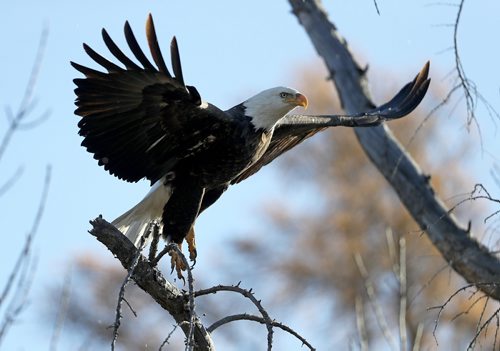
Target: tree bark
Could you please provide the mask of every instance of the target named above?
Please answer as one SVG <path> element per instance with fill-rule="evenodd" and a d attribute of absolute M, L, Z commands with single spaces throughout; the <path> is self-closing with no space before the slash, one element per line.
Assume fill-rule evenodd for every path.
<path fill-rule="evenodd" d="M 133 272 L 131 278 L 163 308 L 169 312 L 187 336 L 189 332 L 190 318 L 188 295 L 180 290 L 165 279 L 159 270 L 151 266 L 148 260 L 141 254 L 138 263 Z M 94 236 L 110 250 L 113 254 L 122 264 L 125 269 L 129 269 L 137 253 L 137 248 L 133 245 L 131 241 L 112 225 L 100 217 L 90 222 L 93 227 L 89 233 Z M 213 351 L 215 347 L 209 334 L 197 316 L 194 314 L 194 339 L 195 343 L 194 350 Z"/>
<path fill-rule="evenodd" d="M 417 164 L 398 142 L 385 124 L 379 127 L 367 128 L 356 128 L 355 133 L 366 154 L 391 185 L 420 228 L 426 232 L 431 241 L 454 270 L 470 283 L 476 284 L 478 288 L 491 297 L 500 302 L 500 261 L 484 246 L 473 238 L 468 229 L 461 226 L 435 193 L 429 182 L 429 177 L 422 173 Z M 329 20 L 319 0 L 289 0 L 294 13 L 309 36 L 318 53 L 323 59 L 336 86 L 343 107 L 348 114 L 366 110 L 373 106 L 367 87 L 366 71 L 357 64 L 349 51 L 346 41 L 339 35 L 335 26 Z"/>

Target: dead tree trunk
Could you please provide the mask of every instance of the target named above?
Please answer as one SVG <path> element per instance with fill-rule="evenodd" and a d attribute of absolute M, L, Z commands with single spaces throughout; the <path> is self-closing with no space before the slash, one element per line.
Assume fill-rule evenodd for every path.
<path fill-rule="evenodd" d="M 416 163 L 397 141 L 387 126 L 369 128 L 356 128 L 355 132 L 362 147 L 370 159 L 391 185 L 414 219 L 426 233 L 445 259 L 456 272 L 469 282 L 474 284 L 485 293 L 500 302 L 500 261 L 472 237 L 469 230 L 459 225 L 454 217 L 444 205 L 430 185 L 428 176 L 422 172 Z M 344 109 L 349 113 L 353 113 L 366 110 L 373 106 L 367 88 L 366 72 L 354 61 L 345 41 L 339 34 L 336 28 L 329 20 L 319 0 L 289 0 L 295 14 L 309 36 L 319 55 L 323 58 L 337 89 Z"/>

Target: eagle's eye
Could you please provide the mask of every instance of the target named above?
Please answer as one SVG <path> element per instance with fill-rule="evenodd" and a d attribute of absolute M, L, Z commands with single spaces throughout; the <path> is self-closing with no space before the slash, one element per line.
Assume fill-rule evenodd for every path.
<path fill-rule="evenodd" d="M 281 92 L 280 95 L 281 98 L 285 98 L 289 96 L 290 94 L 286 92 Z"/>

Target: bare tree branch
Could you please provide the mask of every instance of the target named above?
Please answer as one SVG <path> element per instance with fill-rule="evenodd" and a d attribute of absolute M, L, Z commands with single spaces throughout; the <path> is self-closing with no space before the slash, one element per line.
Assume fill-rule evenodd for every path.
<path fill-rule="evenodd" d="M 487 200 L 496 203 L 500 205 L 500 199 L 493 198 L 485 187 L 481 184 L 475 184 L 473 190 L 469 193 L 468 197 L 460 201 L 452 207 L 449 211 L 450 213 L 458 207 L 463 204 L 470 201 L 481 200 Z M 490 219 L 500 213 L 500 210 L 497 210 L 485 217 L 483 221 L 486 223 Z M 481 195 L 484 193 L 486 195 Z"/>
<path fill-rule="evenodd" d="M 236 292 L 242 295 L 250 300 L 257 308 L 261 314 L 263 319 L 265 322 L 268 332 L 268 350 L 271 350 L 272 346 L 273 338 L 273 329 L 272 320 L 267 312 L 263 307 L 260 300 L 256 299 L 252 291 L 252 289 L 248 290 L 241 288 L 238 284 L 234 286 L 230 286 L 220 285 L 210 288 L 201 290 L 195 292 L 195 297 L 216 293 L 220 291 L 229 291 Z"/>
<path fill-rule="evenodd" d="M 8 330 L 27 306 L 27 299 L 31 286 L 36 265 L 36 260 L 33 260 L 32 245 L 34 238 L 37 232 L 45 209 L 51 178 L 51 167 L 47 166 L 42 193 L 38 206 L 37 212 L 33 220 L 32 226 L 25 240 L 24 245 L 8 278 L 0 297 L 0 308 L 9 296 L 11 296 L 11 301 L 4 314 L 2 323 L 0 325 L 0 345 Z M 16 288 L 13 288 L 16 281 L 17 280 Z"/>
<path fill-rule="evenodd" d="M 415 341 L 413 346 L 412 351 L 420 351 L 422 338 L 423 334 L 423 324 L 421 323 L 419 323 L 417 328 L 417 332 L 415 337 Z"/>
<path fill-rule="evenodd" d="M 458 9 L 453 27 L 453 50 L 455 62 L 455 67 L 458 77 L 458 83 L 457 87 L 460 87 L 464 94 L 467 112 L 467 122 L 469 126 L 474 121 L 479 128 L 479 126 L 476 120 L 475 112 L 477 105 L 477 100 L 483 103 L 491 117 L 500 118 L 500 115 L 478 90 L 474 83 L 466 74 L 462 64 L 458 46 L 458 34 L 459 26 L 465 1 L 466 0 L 460 0 L 460 2 L 456 5 Z"/>
<path fill-rule="evenodd" d="M 365 265 L 362 257 L 358 252 L 354 256 L 355 261 L 359 271 L 363 279 L 366 293 L 367 293 L 368 299 L 374 311 L 377 323 L 385 339 L 392 350 L 396 350 L 397 349 L 395 341 L 393 336 L 389 328 L 388 324 L 377 297 L 375 291 L 375 289 Z"/>
<path fill-rule="evenodd" d="M 34 105 L 33 104 L 33 93 L 37 80 L 45 50 L 48 36 L 48 28 L 44 27 L 42 31 L 35 59 L 26 89 L 24 94 L 18 111 L 14 114 L 10 113 L 7 109 L 7 117 L 9 120 L 9 126 L 0 142 L 0 160 L 1 160 L 8 146 L 11 139 L 15 132 L 21 129 L 30 129 L 37 126 L 48 117 L 48 112 L 46 112 L 40 117 L 35 120 L 30 122 L 26 126 L 24 120 L 29 114 Z"/>
<path fill-rule="evenodd" d="M 25 242 L 24 246 L 19 255 L 0 296 L 0 308 L 7 297 L 17 277 L 21 270 L 22 265 L 26 258 L 31 255 L 31 248 L 34 237 L 36 234 L 39 224 L 45 208 L 45 203 L 48 195 L 48 191 L 50 183 L 51 173 L 51 168 L 47 167 L 43 190 L 37 213 L 33 222 L 32 227 L 27 236 Z"/>
<path fill-rule="evenodd" d="M 467 229 L 459 225 L 454 217 L 447 209 L 429 184 L 427 177 L 396 140 L 387 126 L 368 128 L 356 128 L 355 132 L 364 150 L 374 164 L 392 186 L 414 219 L 426 233 L 447 262 L 470 283 L 500 282 L 500 261 L 470 235 Z M 319 54 L 324 60 L 336 85 L 344 109 L 350 114 L 368 109 L 374 104 L 370 100 L 367 85 L 366 72 L 354 60 L 345 41 L 339 34 L 336 28 L 328 19 L 318 0 L 289 0 L 294 13 L 306 31 Z M 500 301 L 500 286 L 496 284 L 481 284 L 477 286 L 490 296 Z M 397 165 L 397 172 L 393 171 Z"/>
<path fill-rule="evenodd" d="M 163 342 L 160 346 L 159 351 L 162 351 L 164 346 L 168 344 L 171 337 L 177 328 L 178 326 L 178 324 L 177 324 L 173 326 L 173 328 L 167 336 Z"/>
<path fill-rule="evenodd" d="M 455 63 L 457 72 L 463 92 L 464 92 L 468 115 L 468 125 L 475 119 L 474 110 L 475 112 L 476 101 L 472 92 L 472 91 L 476 91 L 475 87 L 467 77 L 464 71 L 461 61 L 458 48 L 458 32 L 459 24 L 461 17 L 463 6 L 466 0 L 461 0 L 458 6 L 458 9 L 454 25 L 453 42 L 454 53 L 455 59 Z"/>
<path fill-rule="evenodd" d="M 497 321 L 495 335 L 495 342 L 496 344 L 499 325 L 498 320 L 500 313 L 500 308 L 498 308 L 481 326 L 469 344 L 467 348 L 467 350 L 471 350 L 473 349 L 476 342 L 481 333 L 487 328 L 495 317 Z"/>
<path fill-rule="evenodd" d="M 149 261 L 141 254 L 131 276 L 138 286 L 150 295 L 159 305 L 170 313 L 187 337 L 189 333 L 191 317 L 194 321 L 194 350 L 215 350 L 215 347 L 208 332 L 199 319 L 195 312 L 191 313 L 189 306 L 189 296 L 165 279 L 159 270 L 151 265 Z M 121 263 L 125 269 L 129 269 L 132 265 L 137 249 L 130 240 L 112 225 L 100 217 L 90 222 L 93 228 L 89 232 L 94 236 L 110 250 Z"/>
<path fill-rule="evenodd" d="M 359 336 L 360 351 L 368 351 L 369 349 L 368 336 L 366 328 L 366 318 L 364 310 L 363 301 L 362 297 L 358 294 L 355 301 L 356 319 L 356 323 Z"/>
<path fill-rule="evenodd" d="M 380 16 L 380 13 L 378 5 L 377 0 L 373 0 L 376 11 L 379 16 Z"/>
<path fill-rule="evenodd" d="M 400 288 L 399 293 L 400 293 L 399 298 L 399 326 L 400 344 L 399 351 L 406 351 L 407 343 L 407 323 L 406 319 L 407 303 L 407 282 L 406 278 L 407 274 L 406 267 L 406 242 L 404 238 L 400 238 L 399 243 L 399 256 L 400 258 L 398 279 Z"/>
<path fill-rule="evenodd" d="M 54 328 L 50 342 L 49 351 L 56 351 L 58 344 L 60 335 L 63 328 L 69 304 L 71 293 L 71 282 L 72 272 L 70 268 L 66 273 L 63 285 L 61 294 L 59 307 L 55 321 Z"/>
<path fill-rule="evenodd" d="M 125 289 L 128 284 L 135 269 L 138 263 L 139 258 L 145 242 L 146 237 L 145 235 L 141 237 L 141 241 L 137 250 L 134 256 L 131 264 L 127 271 L 127 275 L 121 285 L 118 297 L 117 305 L 115 311 L 115 321 L 113 325 L 113 336 L 111 344 L 111 350 L 114 351 L 116 343 L 118 336 L 118 331 L 121 324 L 122 315 L 121 310 L 122 302 L 126 301 L 125 296 Z M 131 308 L 132 312 L 134 310 Z"/>
<path fill-rule="evenodd" d="M 207 328 L 208 332 L 212 332 L 219 327 L 225 324 L 236 321 L 240 320 L 244 320 L 255 321 L 267 325 L 268 323 L 265 318 L 244 313 L 240 314 L 232 315 L 224 317 L 217 321 Z M 274 320 L 270 322 L 271 326 L 279 328 L 289 333 L 294 336 L 298 339 L 306 346 L 312 351 L 316 350 L 308 341 L 295 331 L 289 327 Z"/>
<path fill-rule="evenodd" d="M 484 288 L 481 289 L 481 286 L 486 285 L 493 285 L 498 286 L 500 283 L 496 282 L 497 283 L 478 283 L 468 284 L 457 290 L 450 296 L 447 299 L 442 305 L 434 306 L 427 309 L 429 310 L 438 309 L 438 314 L 435 321 L 433 331 L 433 335 L 437 344 L 436 332 L 440 319 L 442 313 L 448 304 L 457 296 L 462 293 L 471 288 L 475 290 L 472 292 L 471 298 L 477 293 L 481 290 L 484 292 Z M 476 336 L 473 341 L 477 338 L 478 333 L 483 329 L 481 324 L 482 316 L 487 306 L 483 306 L 483 311 L 480 318 L 479 317 L 479 322 L 478 331 L 476 332 Z M 477 300 L 473 302 L 473 306 L 477 301 Z M 459 316 L 458 314 L 455 318 Z"/>
<path fill-rule="evenodd" d="M 14 173 L 4 184 L 0 186 L 0 197 L 2 197 L 8 190 L 12 188 L 15 183 L 19 180 L 22 175 L 25 169 L 21 166 L 22 167 L 18 167 Z"/>
<path fill-rule="evenodd" d="M 251 319 L 266 325 L 268 332 L 268 350 L 272 350 L 273 336 L 273 327 L 278 327 L 295 336 L 310 348 L 315 350 L 305 339 L 289 327 L 271 319 L 269 315 L 262 305 L 260 300 L 256 299 L 252 291 L 241 288 L 238 284 L 234 286 L 228 286 L 220 285 L 194 292 L 194 281 L 191 270 L 184 255 L 181 256 L 187 268 L 189 288 L 188 292 L 183 292 L 166 280 L 152 262 L 148 261 L 132 243 L 120 231 L 100 217 L 90 222 L 94 228 L 89 232 L 109 249 L 128 271 L 127 278 L 122 286 L 121 292 L 130 278 L 131 278 L 163 308 L 173 316 L 178 326 L 182 328 L 186 336 L 186 350 L 215 350 L 209 333 L 218 326 L 232 321 L 232 317 L 224 318 L 209 328 L 204 327 L 195 312 L 194 298 L 223 291 L 235 292 L 249 299 L 257 308 L 262 316 Z M 115 322 L 115 330 L 112 347 L 114 347 L 121 314 L 118 306 Z M 176 250 L 178 255 L 182 253 L 176 244 L 169 244 L 164 251 Z M 171 336 L 171 332 L 160 346 L 160 350 L 166 345 Z M 123 293 L 119 294 L 119 306 L 123 300 Z"/>

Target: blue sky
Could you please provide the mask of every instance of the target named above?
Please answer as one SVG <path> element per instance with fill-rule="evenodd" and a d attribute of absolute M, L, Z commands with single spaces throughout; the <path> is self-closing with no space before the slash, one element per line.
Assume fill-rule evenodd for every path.
<path fill-rule="evenodd" d="M 80 75 L 68 64 L 70 60 L 86 65 L 92 65 L 81 46 L 84 41 L 100 53 L 107 54 L 100 36 L 100 29 L 104 26 L 119 45 L 124 47 L 123 22 L 129 20 L 140 43 L 145 43 L 144 24 L 148 12 L 153 14 L 161 46 L 167 51 L 171 35 L 177 35 L 186 82 L 197 87 L 204 99 L 224 108 L 237 104 L 250 95 L 272 86 L 297 84 L 294 72 L 300 64 L 321 64 L 305 33 L 291 13 L 287 1 L 120 1 L 34 1 L 20 0 L 1 5 L 0 18 L 0 105 L 17 109 L 26 85 L 42 27 L 48 25 L 49 37 L 35 93 L 38 103 L 33 116 L 50 109 L 50 118 L 38 128 L 15 136 L 6 155 L 0 162 L 0 185 L 21 165 L 25 172 L 11 190 L 0 199 L 0 220 L 5 247 L 0 266 L 0 284 L 5 279 L 31 225 L 43 184 L 42 175 L 47 164 L 52 164 L 53 176 L 47 206 L 34 247 L 40 260 L 33 295 L 43 293 L 54 274 L 63 274 L 74 255 L 85 250 L 106 256 L 108 252 L 88 234 L 88 220 L 102 213 L 109 221 L 132 206 L 147 192 L 148 183 L 128 184 L 109 176 L 80 145 L 81 140 L 77 132 L 72 79 Z M 445 51 L 452 43 L 452 28 L 448 26 L 454 20 L 456 8 L 426 1 L 378 1 L 381 15 L 377 15 L 372 0 L 359 1 L 329 2 L 325 7 L 361 62 L 370 62 L 370 75 L 380 78 L 388 72 L 392 74 L 390 85 L 396 87 L 411 79 L 426 60 L 432 60 L 432 77 L 435 82 L 447 82 L 446 74 L 453 66 L 453 52 Z M 232 189 L 196 222 L 198 233 L 211 233 L 198 236 L 199 265 L 214 265 L 213 247 L 229 234 L 259 227 L 258 204 L 267 196 L 279 199 L 286 184 L 272 167 L 267 167 L 259 175 Z M 500 3 L 494 0 L 466 2 L 459 35 L 463 66 L 486 98 L 499 110 L 500 49 L 495 41 L 499 34 L 498 19 Z M 24 314 L 3 344 L 4 349 L 13 350 L 48 344 L 50 330 L 39 329 L 40 320 L 32 317 L 37 311 L 34 306 Z M 494 159 L 488 153 L 495 155 L 496 125 L 490 124 L 482 109 L 486 153 L 477 160 L 485 169 L 478 173 L 478 181 L 489 182 L 488 171 Z M 456 122 L 457 133 L 463 133 L 464 119 Z M 7 125 L 2 115 L 0 122 L 0 138 Z M 33 335 L 30 341 L 19 335 Z M 295 196 L 298 200 L 308 192 Z"/>

